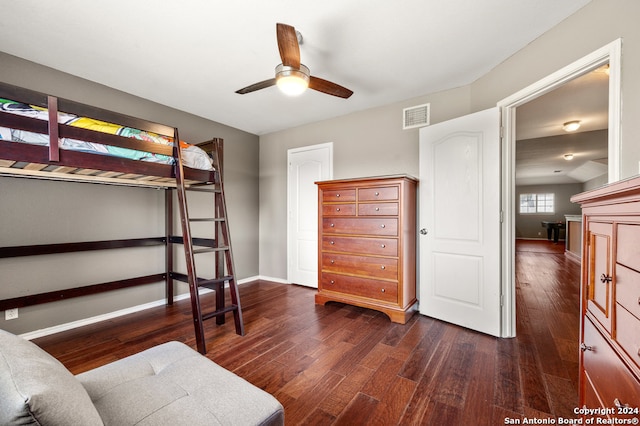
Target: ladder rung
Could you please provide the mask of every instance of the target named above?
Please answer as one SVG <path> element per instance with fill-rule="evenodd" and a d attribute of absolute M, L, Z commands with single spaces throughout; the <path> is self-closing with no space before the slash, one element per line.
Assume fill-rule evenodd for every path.
<path fill-rule="evenodd" d="M 209 279 L 201 278 L 197 278 L 197 286 L 202 287 L 211 288 L 208 286 L 217 286 L 226 282 L 233 280 L 234 276 L 232 275 L 228 275 L 220 278 Z M 179 281 L 188 283 L 188 275 L 176 272 L 171 272 L 170 275 L 171 278 Z"/>
<path fill-rule="evenodd" d="M 213 312 L 205 314 L 202 315 L 202 320 L 206 320 L 215 317 L 226 314 L 226 313 L 235 311 L 238 309 L 237 305 L 230 305 L 218 310 L 217 310 Z"/>
<path fill-rule="evenodd" d="M 215 286 L 216 287 L 227 282 L 228 281 L 232 280 L 234 278 L 232 275 L 228 275 L 220 278 L 208 279 L 203 279 L 199 278 L 198 281 L 198 285 L 199 287 L 203 287 L 210 288 Z"/>
<path fill-rule="evenodd" d="M 193 254 L 198 254 L 214 252 L 226 251 L 229 250 L 229 246 L 223 246 L 219 247 L 211 248 L 198 249 L 192 250 Z"/>
<path fill-rule="evenodd" d="M 219 193 L 222 191 L 218 188 L 202 187 L 197 187 L 191 186 L 189 187 L 185 187 L 185 191 L 196 192 Z"/>
<path fill-rule="evenodd" d="M 212 218 L 190 218 L 189 221 L 192 222 L 219 222 L 224 221 L 227 219 L 223 217 L 214 217 Z"/>

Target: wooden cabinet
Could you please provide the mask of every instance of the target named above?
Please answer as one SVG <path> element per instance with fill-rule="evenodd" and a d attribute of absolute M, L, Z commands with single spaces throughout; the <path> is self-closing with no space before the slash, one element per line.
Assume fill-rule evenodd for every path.
<path fill-rule="evenodd" d="M 391 176 L 378 178 L 339 180 L 318 182 L 319 210 L 318 292 L 315 298 L 317 305 L 332 301 L 345 303 L 381 311 L 390 317 L 391 321 L 404 324 L 415 311 L 416 293 L 416 179 L 406 176 Z"/>
<path fill-rule="evenodd" d="M 590 408 L 602 408 L 604 415 L 613 418 L 638 418 L 640 407 L 640 177 L 615 183 L 599 189 L 576 195 L 571 200 L 581 204 L 583 212 L 583 230 L 581 304 L 582 309 L 580 371 L 580 405 Z"/>

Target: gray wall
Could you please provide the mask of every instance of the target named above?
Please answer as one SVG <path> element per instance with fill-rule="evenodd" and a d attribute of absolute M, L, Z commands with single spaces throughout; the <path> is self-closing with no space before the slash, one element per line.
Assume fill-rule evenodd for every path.
<path fill-rule="evenodd" d="M 0 177 L 0 246 L 55 243 L 164 235 L 164 190 L 129 188 L 102 185 L 43 181 Z M 254 135 L 142 99 L 17 58 L 0 52 L 0 81 L 36 90 L 179 128 L 181 139 L 195 144 L 218 136 L 225 140 L 225 186 L 236 270 L 239 279 L 258 276 L 258 236 L 256 232 L 258 221 L 258 137 Z M 141 274 L 162 272 L 164 267 L 162 248 L 146 248 L 76 254 L 69 254 L 0 260 L 0 299 L 131 277 Z M 163 282 L 147 286 L 20 309 L 18 320 L 5 321 L 0 314 L 0 328 L 19 333 L 41 329 L 160 300 L 164 297 Z M 178 292 L 186 291 L 186 285 L 179 285 Z M 194 200 L 194 208 L 202 201 Z M 178 254 L 176 261 L 184 263 Z"/>
<path fill-rule="evenodd" d="M 516 193 L 515 198 L 517 204 L 521 193 L 554 193 L 555 212 L 551 214 L 519 214 L 518 206 L 516 206 L 515 222 L 516 238 L 538 238 L 547 239 L 546 229 L 542 228 L 541 221 L 565 222 L 565 215 L 570 214 L 577 215 L 581 214 L 580 206 L 570 202 L 570 197 L 583 191 L 583 184 L 578 183 L 574 184 L 518 186 L 515 189 Z M 561 238 L 564 238 L 564 232 L 561 232 Z"/>
<path fill-rule="evenodd" d="M 286 218 L 286 165 L 287 149 L 324 142 L 334 141 L 334 178 L 340 178 L 397 173 L 418 174 L 418 130 L 401 131 L 401 108 L 431 102 L 431 122 L 435 123 L 492 107 L 505 98 L 619 38 L 623 38 L 622 81 L 623 101 L 621 137 L 621 178 L 637 175 L 640 156 L 640 126 L 637 119 L 640 115 L 640 28 L 637 24 L 637 18 L 640 14 L 640 2 L 633 0 L 594 0 L 589 4 L 470 85 L 441 93 L 421 95 L 409 100 L 322 122 L 261 136 L 260 143 L 260 275 L 283 279 L 287 277 L 286 250 L 287 223 Z"/>

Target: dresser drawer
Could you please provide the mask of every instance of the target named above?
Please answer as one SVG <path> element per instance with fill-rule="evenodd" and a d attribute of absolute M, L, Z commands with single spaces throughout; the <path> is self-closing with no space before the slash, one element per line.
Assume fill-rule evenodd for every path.
<path fill-rule="evenodd" d="M 323 204 L 322 208 L 323 216 L 355 216 L 356 212 L 356 208 L 355 204 Z"/>
<path fill-rule="evenodd" d="M 329 273 L 322 273 L 321 285 L 322 290 L 329 291 L 374 299 L 381 301 L 395 304 L 398 303 L 398 288 L 397 283 L 342 275 Z"/>
<path fill-rule="evenodd" d="M 356 200 L 356 189 L 338 189 L 336 190 L 323 190 L 322 195 L 322 202 L 347 202 Z"/>
<path fill-rule="evenodd" d="M 617 240 L 617 249 L 616 254 L 617 258 L 617 262 L 635 270 L 640 272 L 640 225 L 623 224 L 619 224 L 617 228 L 618 229 Z"/>
<path fill-rule="evenodd" d="M 616 267 L 616 301 L 634 315 L 638 318 L 640 318 L 640 273 L 617 264 Z"/>
<path fill-rule="evenodd" d="M 623 404 L 627 404 L 631 407 L 636 407 L 640 398 L 640 384 L 630 371 L 625 367 L 618 356 L 591 322 L 589 318 L 584 319 L 584 344 L 591 348 L 583 352 L 583 365 L 588 374 L 595 389 L 605 407 L 614 408 L 616 399 Z"/>
<path fill-rule="evenodd" d="M 397 200 L 399 195 L 399 190 L 398 186 L 391 186 L 387 187 L 382 187 L 360 188 L 358 191 L 358 200 L 360 201 Z"/>
<path fill-rule="evenodd" d="M 631 314 L 625 309 L 619 305 L 616 306 L 616 340 L 633 361 L 640 367 L 640 320 Z"/>
<path fill-rule="evenodd" d="M 367 235 L 394 236 L 398 236 L 398 220 L 393 218 L 323 218 L 322 224 L 324 233 L 346 234 Z"/>
<path fill-rule="evenodd" d="M 583 371 L 583 380 L 582 384 L 583 388 L 583 403 L 586 408 L 591 409 L 602 409 L 604 408 L 594 387 L 589 376 L 588 372 Z M 593 415 L 590 414 L 585 417 L 593 417 L 606 418 L 606 415 L 599 415 L 601 414 Z M 602 411 L 603 414 L 606 411 Z"/>
<path fill-rule="evenodd" d="M 358 206 L 358 216 L 373 216 L 382 215 L 393 216 L 397 216 L 399 211 L 398 208 L 398 203 L 360 203 Z"/>
<path fill-rule="evenodd" d="M 322 240 L 322 251 L 344 252 L 368 254 L 398 257 L 398 240 L 387 238 L 357 238 L 333 236 L 324 236 Z"/>
<path fill-rule="evenodd" d="M 328 253 L 322 253 L 322 270 L 325 271 L 347 273 L 351 275 L 356 275 L 384 279 L 398 280 L 398 261 L 394 258 L 348 255 Z"/>

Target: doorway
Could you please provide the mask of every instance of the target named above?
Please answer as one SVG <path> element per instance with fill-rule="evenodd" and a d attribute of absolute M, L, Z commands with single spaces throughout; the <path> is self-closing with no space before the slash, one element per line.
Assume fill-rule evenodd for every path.
<path fill-rule="evenodd" d="M 504 134 L 502 149 L 502 209 L 504 216 L 502 231 L 502 275 L 504 304 L 502 308 L 502 337 L 514 337 L 516 329 L 515 258 L 515 242 L 516 236 L 515 223 L 518 201 L 516 197 L 515 185 L 516 173 L 515 169 L 516 139 L 516 109 L 544 95 L 581 76 L 607 64 L 609 65 L 608 119 L 608 182 L 619 180 L 619 158 L 620 90 L 620 74 L 621 40 L 617 40 L 498 103 L 501 109 Z"/>

